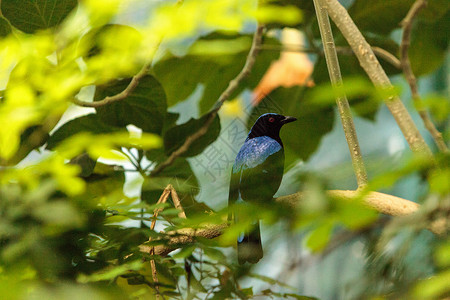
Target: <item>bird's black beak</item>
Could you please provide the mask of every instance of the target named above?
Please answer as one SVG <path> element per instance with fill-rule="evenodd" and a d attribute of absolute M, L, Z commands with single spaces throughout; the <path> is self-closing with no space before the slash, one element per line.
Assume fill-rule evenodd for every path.
<path fill-rule="evenodd" d="M 281 124 L 283 124 L 283 125 L 288 123 L 293 122 L 297 120 L 297 118 L 289 116 L 286 116 L 282 121 L 281 119 Z"/>

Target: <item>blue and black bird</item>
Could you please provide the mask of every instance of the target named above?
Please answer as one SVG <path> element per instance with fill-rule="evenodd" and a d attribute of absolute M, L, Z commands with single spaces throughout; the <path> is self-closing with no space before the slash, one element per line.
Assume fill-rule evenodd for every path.
<path fill-rule="evenodd" d="M 279 135 L 281 127 L 285 124 L 295 121 L 297 118 L 272 113 L 268 113 L 260 116 L 251 129 L 243 145 L 237 155 L 232 170 L 229 193 L 229 206 L 241 202 L 253 203 L 255 205 L 270 202 L 280 185 L 284 171 L 284 151 L 283 144 Z M 257 220 L 249 230 L 243 233 L 238 237 L 237 246 L 238 261 L 241 265 L 246 262 L 256 263 L 263 257 L 263 253 L 260 234 L 259 220 Z M 236 223 L 244 216 L 240 216 L 236 211 L 233 216 Z"/>

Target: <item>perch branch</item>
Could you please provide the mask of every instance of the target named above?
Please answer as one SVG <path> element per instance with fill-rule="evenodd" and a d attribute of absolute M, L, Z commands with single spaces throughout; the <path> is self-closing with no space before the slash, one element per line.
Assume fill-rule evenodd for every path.
<path fill-rule="evenodd" d="M 378 192 L 369 192 L 362 194 L 358 191 L 336 190 L 327 191 L 327 195 L 332 198 L 337 198 L 350 201 L 356 201 L 361 199 L 365 205 L 381 213 L 392 216 L 403 216 L 410 215 L 418 211 L 420 205 L 414 202 L 401 198 Z M 210 239 L 220 236 L 228 226 L 226 222 L 219 224 L 206 224 L 200 229 L 186 228 L 167 233 L 167 244 L 155 246 L 154 254 L 157 255 L 165 256 L 182 245 L 189 244 L 195 242 L 196 237 L 200 237 Z M 449 221 L 445 218 L 441 218 L 432 222 L 427 228 L 435 234 L 442 234 L 449 231 Z M 276 202 L 295 207 L 306 197 L 303 193 L 296 193 L 291 195 L 275 198 Z M 149 253 L 153 247 L 141 244 L 140 249 L 142 252 Z"/>
<path fill-rule="evenodd" d="M 331 28 L 327 12 L 322 6 L 319 0 L 314 0 L 314 3 L 325 54 L 330 80 L 332 84 L 336 99 L 336 101 L 345 135 L 349 149 L 353 167 L 357 181 L 358 187 L 361 187 L 367 185 L 367 175 L 359 144 L 356 131 L 352 117 L 349 103 L 343 90 L 343 82 Z"/>
<path fill-rule="evenodd" d="M 323 6 L 327 11 L 329 15 L 342 33 L 353 50 L 359 61 L 361 66 L 366 72 L 375 86 L 388 94 L 385 100 L 387 106 L 391 112 L 409 145 L 411 149 L 414 153 L 422 155 L 432 159 L 432 152 L 424 140 L 413 121 L 409 113 L 398 96 L 394 94 L 394 89 L 389 79 L 373 52 L 370 46 L 365 39 L 352 20 L 345 8 L 336 0 L 321 0 Z"/>
<path fill-rule="evenodd" d="M 448 152 L 448 148 L 444 141 L 441 133 L 436 128 L 432 121 L 428 112 L 424 107 L 418 91 L 417 82 L 416 78 L 412 70 L 409 58 L 408 50 L 409 50 L 412 27 L 414 19 L 418 14 L 422 8 L 424 8 L 427 4 L 427 0 L 416 0 L 402 22 L 403 32 L 400 48 L 401 66 L 406 79 L 409 84 L 415 106 L 419 114 L 423 121 L 425 127 L 431 135 L 438 148 L 442 152 Z"/>
<path fill-rule="evenodd" d="M 237 76 L 232 80 L 230 82 L 228 86 L 222 93 L 216 102 L 212 110 L 208 113 L 208 117 L 202 127 L 195 133 L 187 137 L 182 146 L 176 150 L 163 162 L 158 165 L 154 170 L 150 172 L 150 176 L 156 175 L 163 171 L 167 167 L 171 165 L 175 160 L 177 158 L 187 151 L 192 144 L 198 139 L 207 133 L 207 131 L 215 118 L 223 104 L 232 94 L 238 87 L 242 80 L 249 75 L 255 62 L 259 47 L 261 45 L 264 28 L 264 25 L 259 25 L 254 35 L 252 45 L 243 68 Z"/>

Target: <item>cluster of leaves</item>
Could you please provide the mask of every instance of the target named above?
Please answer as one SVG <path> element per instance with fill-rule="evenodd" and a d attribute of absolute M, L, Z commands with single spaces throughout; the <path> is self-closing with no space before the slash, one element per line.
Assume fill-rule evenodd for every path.
<path fill-rule="evenodd" d="M 9 299 L 22 299 L 28 296 L 61 299 L 77 294 L 81 298 L 116 299 L 145 297 L 156 292 L 168 297 L 245 298 L 257 295 L 307 299 L 292 292 L 279 292 L 269 289 L 258 292 L 240 286 L 239 279 L 249 276 L 273 286 L 292 289 L 273 279 L 252 273 L 250 267 L 237 267 L 235 256 L 224 254 L 240 232 L 250 224 L 256 210 L 248 208 L 249 221 L 232 227 L 218 240 L 198 239 L 193 243 L 181 246 L 180 252 L 168 257 L 143 253 L 138 247 L 150 239 L 149 246 L 167 246 L 167 235 L 149 229 L 147 223 L 164 188 L 170 183 L 178 193 L 188 218 L 184 220 L 177 217 L 178 211 L 164 206 L 165 232 L 186 227 L 195 228 L 202 224 L 223 224 L 226 212 L 211 213 L 211 208 L 195 200 L 201 186 L 187 158 L 199 155 L 220 136 L 222 122 L 217 115 L 205 135 L 198 139 L 172 164 L 156 174 L 151 173 L 205 123 L 207 113 L 231 81 L 243 67 L 252 41 L 252 36 L 241 32 L 256 18 L 274 28 L 282 28 L 286 23 L 300 26 L 309 36 L 311 45 L 319 54 L 313 75 L 316 87 L 278 88 L 253 108 L 247 121 L 250 126 L 259 115 L 270 111 L 298 117 L 289 134 L 283 133 L 288 166 L 309 159 L 334 124 L 333 94 L 326 84 L 326 66 L 317 46 L 319 36 L 311 2 L 281 1 L 255 7 L 255 1 L 223 1 L 189 0 L 179 6 L 172 3 L 160 4 L 152 8 L 151 16 L 144 25 L 133 26 L 117 24 L 114 19 L 139 1 L 75 0 L 15 1 L 2 0 L 0 22 L 0 82 L 4 85 L 0 94 L 0 164 L 0 228 L 0 292 Z M 328 198 L 324 192 L 327 186 L 324 181 L 308 176 L 304 187 L 309 191 L 307 199 L 298 209 L 276 205 L 258 208 L 258 215 L 270 224 L 284 221 L 291 231 L 308 230 L 307 246 L 314 252 L 325 249 L 337 225 L 357 230 L 374 222 L 377 214 L 361 206 Z M 449 40 L 440 34 L 428 34 L 438 28 L 445 33 L 450 10 L 447 1 L 436 1 L 420 17 L 422 31 L 415 28 L 410 56 L 416 75 L 422 75 L 433 71 L 442 64 Z M 355 1 L 348 11 L 373 44 L 394 53 L 398 52 L 398 46 L 389 34 L 397 28 L 413 1 L 371 2 Z M 123 92 L 142 67 L 151 62 L 161 41 L 176 45 L 186 39 L 195 40 L 183 56 L 168 53 L 154 62 L 148 72 L 139 78 L 138 85 L 121 100 L 98 107 L 55 128 L 75 98 L 96 102 Z M 379 106 L 380 96 L 359 76 L 349 81 L 347 92 L 357 113 L 372 120 Z M 275 51 L 261 51 L 250 76 L 243 81 L 231 97 L 236 97 L 246 89 L 254 88 L 268 67 L 280 54 Z M 204 88 L 197 100 L 199 116 L 182 123 L 170 109 L 193 95 L 200 84 Z M 144 180 L 134 188 L 142 190 L 138 198 L 130 198 L 123 193 L 126 169 L 110 161 L 126 161 Z M 446 195 L 449 191 L 445 185 L 448 169 L 431 174 L 432 194 Z M 354 56 L 342 56 L 343 75 L 362 75 Z M 448 245 L 443 243 L 436 252 L 437 267 L 443 268 L 438 283 L 446 276 Z M 429 168 L 420 165 L 390 175 L 391 180 Z M 149 260 L 155 261 L 159 282 L 154 282 Z M 279 46 L 277 39 L 265 37 L 264 44 Z M 436 112 L 446 118 L 438 98 L 429 105 L 440 105 Z M 381 61 L 392 76 L 400 71 Z M 336 35 L 337 44 L 346 46 L 342 36 Z M 44 153 L 29 164 L 38 149 Z M 140 227 L 128 225 L 130 221 L 139 221 Z M 299 8 L 303 13 L 303 24 L 297 24 L 301 16 Z M 383 181 L 377 187 L 386 187 L 390 183 Z M 382 13 L 386 10 L 392 11 L 392 17 Z M 85 95 L 94 90 L 91 100 Z"/>

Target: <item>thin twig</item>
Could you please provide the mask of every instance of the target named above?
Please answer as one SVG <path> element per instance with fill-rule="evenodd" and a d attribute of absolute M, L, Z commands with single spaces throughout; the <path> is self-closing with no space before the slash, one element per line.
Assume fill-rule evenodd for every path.
<path fill-rule="evenodd" d="M 181 211 L 178 213 L 178 217 L 181 218 L 186 219 L 186 215 L 181 203 L 180 199 L 175 189 L 170 184 L 171 196 L 174 203 L 175 208 L 176 208 Z"/>
<path fill-rule="evenodd" d="M 427 0 L 416 0 L 401 23 L 403 28 L 403 33 L 400 48 L 401 66 L 406 79 L 410 87 L 415 106 L 419 114 L 423 121 L 425 127 L 430 133 L 438 148 L 442 152 L 448 152 L 449 150 L 443 139 L 442 134 L 437 130 L 430 117 L 428 112 L 424 107 L 418 91 L 417 82 L 416 78 L 412 70 L 409 58 L 408 50 L 409 50 L 412 27 L 414 19 L 418 14 L 422 8 L 424 8 L 427 4 Z"/>
<path fill-rule="evenodd" d="M 367 185 L 367 175 L 356 132 L 349 103 L 343 90 L 343 83 L 340 68 L 330 24 L 327 12 L 322 6 L 319 0 L 314 0 L 319 27 L 323 43 L 324 51 L 330 78 L 335 94 L 337 104 L 343 128 L 349 149 L 353 167 L 359 188 Z"/>
<path fill-rule="evenodd" d="M 342 33 L 353 50 L 361 65 L 368 75 L 374 85 L 386 94 L 385 102 L 406 139 L 412 151 L 417 154 L 433 159 L 432 153 L 413 121 L 409 113 L 399 98 L 394 92 L 394 88 L 385 72 L 377 59 L 370 46 L 356 26 L 345 8 L 336 0 L 321 0 L 323 6 L 327 11 L 329 15 Z"/>
<path fill-rule="evenodd" d="M 148 61 L 141 69 L 132 79 L 126 88 L 121 92 L 113 96 L 108 96 L 103 99 L 98 101 L 90 102 L 82 101 L 76 98 L 72 99 L 72 102 L 77 105 L 84 107 L 90 107 L 97 108 L 103 106 L 126 99 L 136 88 L 143 77 L 147 75 L 150 68 L 152 64 L 152 61 Z"/>
<path fill-rule="evenodd" d="M 177 158 L 187 151 L 192 144 L 198 139 L 207 133 L 209 128 L 213 122 L 223 104 L 232 94 L 238 87 L 242 80 L 249 75 L 255 62 L 259 47 L 261 45 L 264 28 L 264 25 L 259 25 L 254 35 L 252 45 L 243 68 L 239 74 L 232 80 L 230 82 L 228 86 L 216 102 L 212 110 L 208 113 L 208 117 L 202 127 L 198 131 L 186 138 L 186 139 L 182 146 L 173 152 L 171 154 L 166 160 L 158 165 L 150 174 L 150 176 L 156 175 L 163 171 L 167 167 L 171 165 L 175 160 Z"/>
<path fill-rule="evenodd" d="M 160 293 L 158 284 L 159 282 L 157 274 L 155 259 L 150 259 L 150 264 L 152 272 L 152 278 L 154 283 L 156 294 L 156 299 L 160 299 Z M 169 184 L 164 190 L 157 202 L 157 204 L 161 204 L 166 203 L 171 191 L 171 187 Z M 163 207 L 159 208 L 156 208 L 154 211 L 150 228 L 150 230 L 154 230 L 156 223 L 157 218 L 159 213 L 163 210 Z M 155 255 L 155 249 L 156 248 L 152 247 L 149 252 L 150 255 Z"/>
<path fill-rule="evenodd" d="M 400 61 L 395 55 L 380 47 L 374 46 L 371 47 L 376 56 L 377 56 L 383 59 L 388 62 L 393 66 L 398 69 L 401 69 L 401 63 Z"/>

